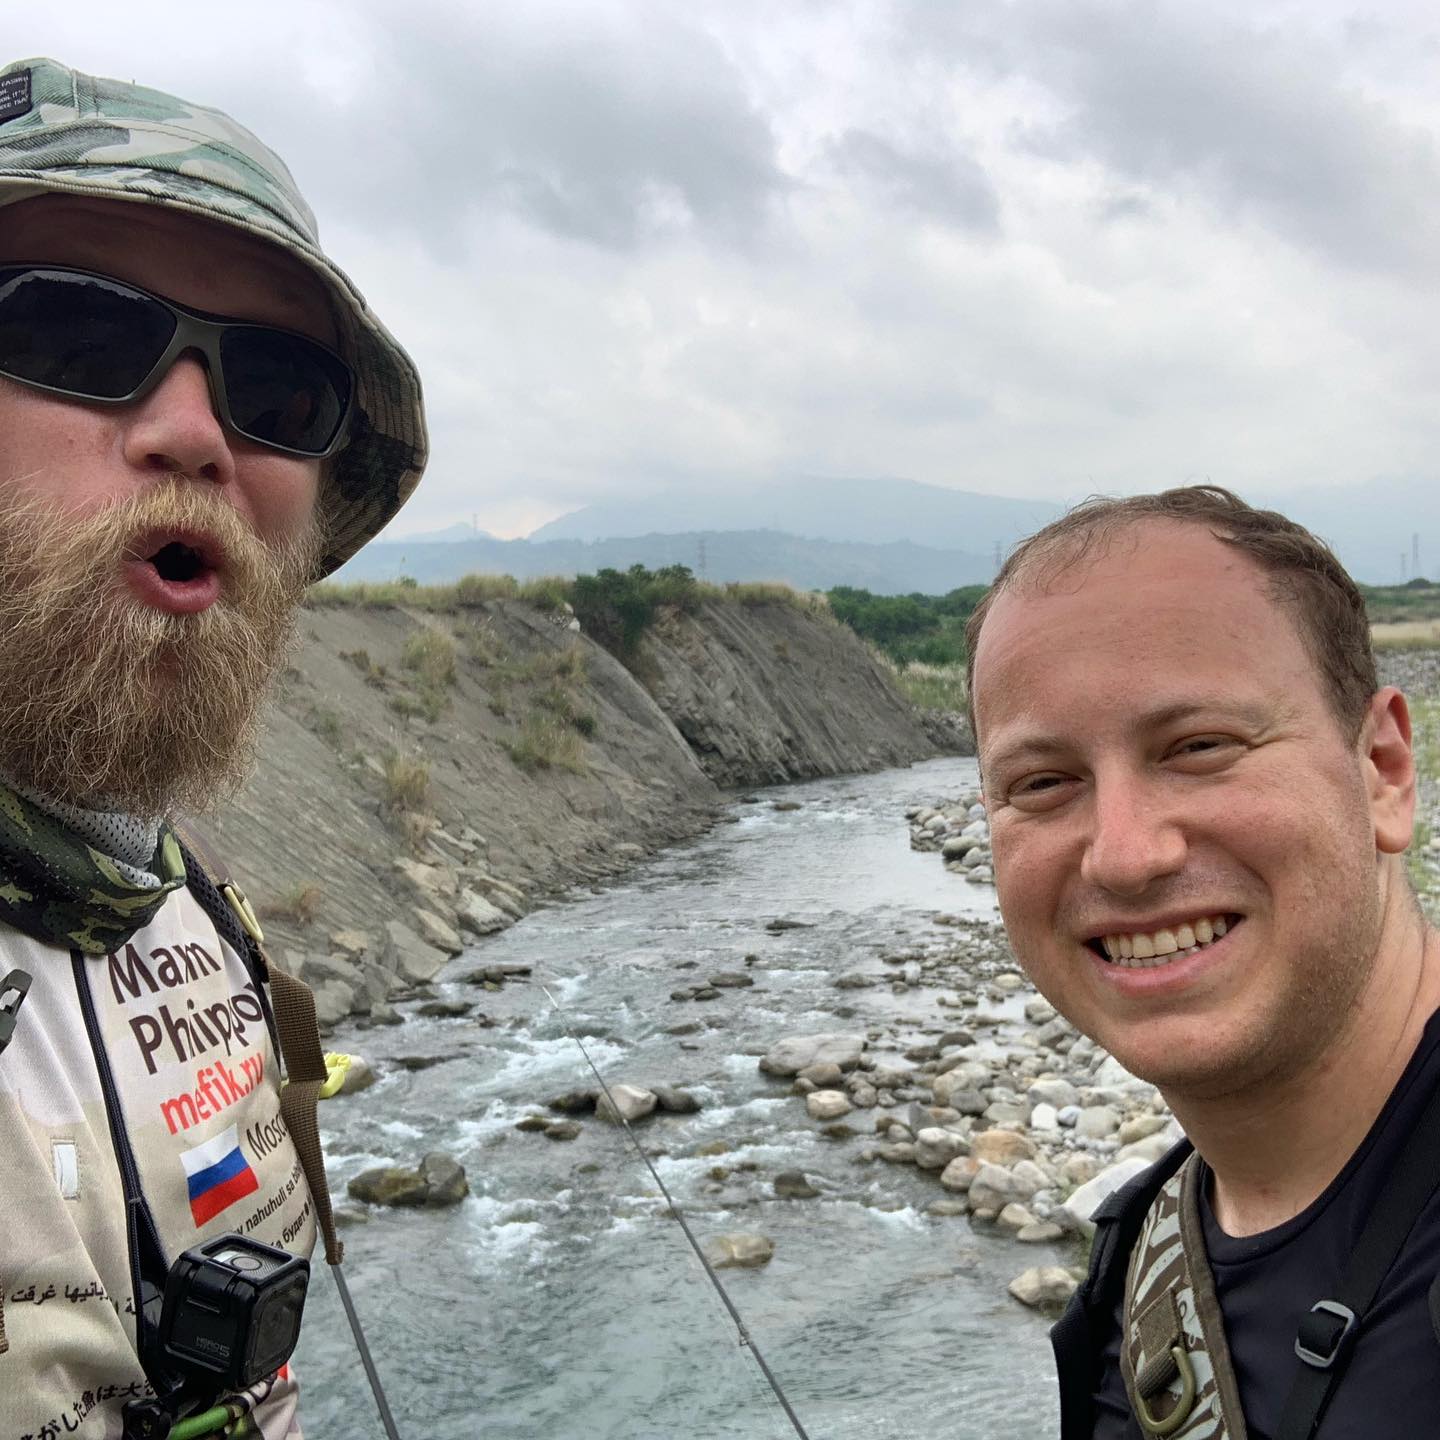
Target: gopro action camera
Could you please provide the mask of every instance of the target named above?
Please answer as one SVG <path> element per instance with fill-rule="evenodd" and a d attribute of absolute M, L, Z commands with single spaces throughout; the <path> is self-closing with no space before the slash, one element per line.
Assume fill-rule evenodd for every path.
<path fill-rule="evenodd" d="M 309 1261 L 272 1246 L 235 1234 L 227 1234 L 184 1252 L 173 1265 L 167 1281 L 158 1343 L 166 1360 L 188 1375 L 205 1374 L 217 1390 L 241 1390 L 274 1373 L 286 1362 L 297 1344 L 310 1270 Z"/>

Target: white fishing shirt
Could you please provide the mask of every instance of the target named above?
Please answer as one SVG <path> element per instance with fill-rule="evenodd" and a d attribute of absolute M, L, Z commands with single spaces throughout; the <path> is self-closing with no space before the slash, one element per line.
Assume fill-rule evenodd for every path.
<path fill-rule="evenodd" d="M 279 1111 L 280 1072 L 260 995 L 244 959 L 222 938 L 197 900 L 183 887 L 170 895 L 152 922 L 112 955 L 72 960 L 71 952 L 0 926 L 0 976 L 17 967 L 34 977 L 9 1045 L 0 1055 L 0 1407 L 0 1440 L 119 1440 L 126 1400 L 150 1393 L 136 1350 L 136 1299 L 127 1234 L 124 1151 L 132 1152 L 140 1196 L 153 1218 L 168 1262 L 206 1240 L 234 1231 L 308 1258 L 317 1232 L 310 1191 Z M 297 1440 L 296 1386 L 288 1367 L 258 1388 L 255 1418 L 266 1440 Z"/>

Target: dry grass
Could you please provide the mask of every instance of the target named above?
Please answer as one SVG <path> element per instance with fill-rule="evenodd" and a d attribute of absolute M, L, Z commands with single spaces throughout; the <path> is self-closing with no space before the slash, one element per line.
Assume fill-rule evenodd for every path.
<path fill-rule="evenodd" d="M 1381 622 L 1371 626 L 1372 641 L 1377 650 L 1392 649 L 1427 649 L 1440 647 L 1440 619 Z"/>
<path fill-rule="evenodd" d="M 316 884 L 301 884 L 294 887 L 283 895 L 272 900 L 264 907 L 268 916 L 287 921 L 303 926 L 309 926 L 317 918 L 323 898 L 323 890 Z"/>
<path fill-rule="evenodd" d="M 453 638 L 445 631 L 427 626 L 411 635 L 406 642 L 402 657 L 402 664 L 417 675 L 422 685 L 441 687 L 454 685 L 456 676 L 456 648 Z"/>
<path fill-rule="evenodd" d="M 913 661 L 900 665 L 871 646 L 873 656 L 890 671 L 897 689 L 916 707 L 950 712 L 964 712 L 966 705 L 965 665 L 936 665 Z"/>
<path fill-rule="evenodd" d="M 527 716 L 520 730 L 501 743 L 514 763 L 527 773 L 554 768 L 581 774 L 588 769 L 580 730 L 559 715 L 546 710 L 536 710 Z"/>
<path fill-rule="evenodd" d="M 392 812 L 423 812 L 429 799 L 429 764 L 425 761 L 406 757 L 392 752 L 384 760 L 385 805 Z"/>
<path fill-rule="evenodd" d="M 305 603 L 317 608 L 409 608 L 435 612 L 453 612 L 476 608 L 494 600 L 518 600 L 547 611 L 558 610 L 573 600 L 573 577 L 548 576 L 519 581 L 514 576 L 470 574 L 451 584 L 420 585 L 408 578 L 390 581 L 340 583 L 327 580 L 309 588 Z M 818 618 L 831 616 L 828 599 L 822 592 L 799 591 L 784 582 L 729 582 L 719 585 L 696 580 L 694 590 L 702 599 L 752 606 L 783 603 Z"/>

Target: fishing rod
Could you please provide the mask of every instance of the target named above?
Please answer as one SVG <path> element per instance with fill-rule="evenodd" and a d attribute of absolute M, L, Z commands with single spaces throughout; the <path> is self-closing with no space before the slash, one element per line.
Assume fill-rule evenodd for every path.
<path fill-rule="evenodd" d="M 808 1434 L 750 1333 L 742 1317 L 695 1237 L 684 1214 L 664 1183 L 585 1046 L 569 1021 L 568 1014 L 545 985 L 542 989 L 558 1014 L 567 1033 L 577 1046 L 595 1077 L 615 1116 L 667 1202 L 669 1209 L 722 1301 L 736 1329 L 740 1346 L 752 1355 L 800 1440 L 809 1440 Z"/>

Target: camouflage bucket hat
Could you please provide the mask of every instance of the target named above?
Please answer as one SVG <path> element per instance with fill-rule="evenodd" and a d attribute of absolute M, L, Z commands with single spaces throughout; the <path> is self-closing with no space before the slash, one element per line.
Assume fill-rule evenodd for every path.
<path fill-rule="evenodd" d="M 0 206 L 41 194 L 60 193 L 160 205 L 237 227 L 283 248 L 309 267 L 329 292 L 340 333 L 338 346 L 356 372 L 356 391 L 347 444 L 328 465 L 320 503 L 329 542 L 318 573 L 327 575 L 382 529 L 413 491 L 425 466 L 428 447 L 420 381 L 413 362 L 371 310 L 355 285 L 320 249 L 315 219 L 283 161 L 249 132 L 221 112 L 142 87 L 81 74 L 48 59 L 31 59 L 0 68 Z"/>

